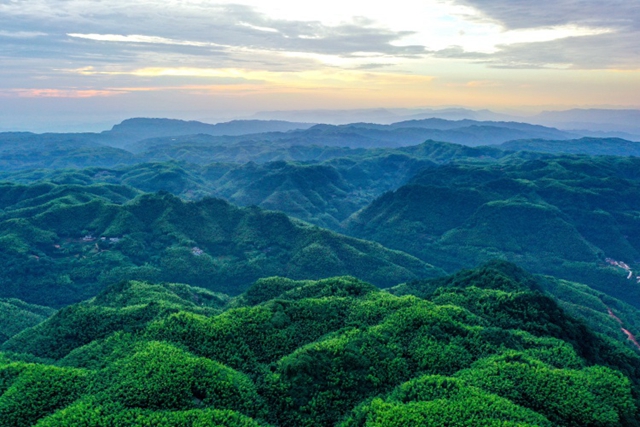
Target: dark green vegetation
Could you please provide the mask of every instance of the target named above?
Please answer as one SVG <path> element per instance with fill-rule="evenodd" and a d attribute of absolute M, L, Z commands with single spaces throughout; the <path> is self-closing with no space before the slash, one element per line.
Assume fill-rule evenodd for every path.
<path fill-rule="evenodd" d="M 23 330 L 36 325 L 40 323 L 56 311 L 48 307 L 29 304 L 17 299 L 5 298 L 0 298 L 0 344 Z"/>
<path fill-rule="evenodd" d="M 511 264 L 494 263 L 450 277 L 407 284 L 387 292 L 354 278 L 345 277 L 313 281 L 296 281 L 280 278 L 260 279 L 244 294 L 233 299 L 185 285 L 153 285 L 141 282 L 125 282 L 105 290 L 92 300 L 63 309 L 38 326 L 23 331 L 2 345 L 0 356 L 0 424 L 4 426 L 247 426 L 406 426 L 410 425 L 539 426 L 637 426 L 640 358 L 630 347 L 602 335 L 565 311 L 542 290 L 546 286 Z M 577 297 L 590 298 L 578 285 L 567 285 Z"/>
<path fill-rule="evenodd" d="M 59 184 L 47 196 L 47 207 L 88 202 L 91 197 L 67 195 L 55 202 L 54 194 L 103 191 L 99 198 L 106 204 L 121 204 L 145 192 L 167 191 L 184 199 L 197 200 L 213 195 L 243 206 L 255 205 L 272 210 L 277 210 L 311 223 L 373 241 L 411 254 L 450 272 L 495 258 L 508 259 L 538 273 L 548 274 L 588 284 L 638 306 L 640 291 L 634 280 L 625 280 L 628 272 L 604 262 L 608 256 L 631 265 L 639 258 L 637 183 L 635 169 L 640 166 L 634 158 L 578 157 L 554 157 L 544 154 L 506 152 L 494 147 L 472 147 L 429 141 L 416 146 L 388 149 L 322 151 L 328 158 L 320 162 L 284 162 L 233 164 L 152 163 L 116 168 L 95 168 L 6 172 L 4 176 L 16 182 L 33 183 L 28 187 L 43 188 L 45 181 Z M 89 266 L 81 287 L 75 275 L 60 287 L 61 301 L 77 301 L 95 294 L 96 288 L 85 292 L 88 283 L 101 282 L 99 289 L 116 279 L 179 280 L 236 294 L 238 284 L 266 275 L 291 275 L 297 278 L 319 278 L 316 268 L 306 275 L 305 268 L 289 268 L 289 261 L 278 261 L 278 267 L 264 267 L 280 255 L 259 252 L 271 247 L 234 249 L 234 254 L 226 252 L 235 242 L 216 250 L 218 267 L 207 266 L 207 278 L 197 279 L 194 275 L 169 277 L 157 271 L 164 269 L 167 250 L 181 240 L 183 251 L 206 244 L 188 234 L 166 243 L 148 235 L 164 234 L 164 228 L 154 225 L 147 229 L 144 242 L 136 245 L 150 257 L 111 257 L 107 264 L 94 263 L 103 253 L 84 262 Z M 69 232 L 57 233 L 54 239 L 78 239 L 87 234 L 108 237 L 124 237 L 125 233 L 115 230 L 115 235 L 93 217 L 91 227 L 88 222 Z M 332 269 L 330 274 L 356 274 L 372 282 L 386 285 L 402 279 L 398 276 L 363 275 L 351 269 Z M 21 242 L 6 240 L 14 249 L 21 245 L 23 254 L 42 256 L 28 248 L 39 247 L 27 238 Z M 23 293 L 9 292 L 4 296 L 20 296 L 32 302 L 44 302 L 29 295 L 28 287 Z M 69 250 L 79 256 L 91 246 L 83 244 Z M 42 204 L 40 197 L 17 206 Z M 340 264 L 345 256 L 330 256 L 331 262 Z M 234 270 L 230 279 L 219 271 Z M 401 186 L 397 191 L 377 197 Z M 48 230 L 46 223 L 37 228 Z M 26 213 L 45 210 L 40 207 Z M 51 255 L 50 247 L 42 253 Z"/>
<path fill-rule="evenodd" d="M 575 156 L 547 158 L 508 164 L 460 164 L 428 169 L 415 176 L 408 185 L 382 196 L 349 220 L 348 229 L 351 235 L 380 242 L 388 247 L 401 249 L 451 271 L 464 267 L 470 267 L 493 258 L 508 259 L 532 271 L 584 283 L 640 307 L 640 287 L 636 282 L 636 275 L 629 272 L 606 261 L 607 257 L 627 263 L 633 271 L 640 254 L 640 158 Z"/>
<path fill-rule="evenodd" d="M 110 185 L 84 186 L 44 184 L 28 186 L 7 184 L 0 186 L 0 258 L 4 269 L 0 270 L 0 297 L 15 297 L 30 302 L 58 307 L 90 297 L 109 284 L 131 279 L 187 283 L 231 294 L 243 292 L 245 286 L 259 278 L 277 275 L 298 279 L 313 279 L 346 274 L 356 275 L 380 286 L 389 286 L 402 281 L 437 275 L 443 271 L 402 252 L 388 250 L 378 244 L 347 237 L 293 220 L 281 213 L 264 211 L 258 208 L 237 208 L 222 200 L 209 198 L 196 202 L 186 202 L 167 193 L 147 194 L 133 198 L 138 193 L 129 187 Z"/>
<path fill-rule="evenodd" d="M 109 167 L 130 163 L 131 153 L 122 149 L 101 145 L 94 141 L 92 137 L 88 137 L 84 134 L 48 134 L 38 135 L 27 133 L 0 133 L 0 167 L 2 171 L 11 171 L 35 168 L 74 168 L 94 166 Z"/>
<path fill-rule="evenodd" d="M 59 184 L 88 185 L 105 183 L 126 185 L 146 192 L 167 191 L 186 199 L 196 200 L 206 196 L 221 197 L 233 203 L 246 206 L 255 205 L 268 209 L 277 210 L 323 227 L 339 230 L 342 221 L 386 191 L 394 189 L 405 183 L 421 170 L 453 161 L 475 162 L 500 160 L 504 162 L 540 157 L 534 154 L 516 155 L 491 147 L 474 148 L 431 141 L 419 145 L 394 149 L 350 150 L 313 147 L 292 147 L 301 157 L 313 153 L 313 160 L 327 158 L 323 161 L 312 162 L 274 161 L 262 164 L 253 163 L 239 164 L 220 163 L 200 164 L 182 162 L 146 163 L 112 169 L 98 167 L 81 169 L 37 170 L 4 173 L 4 178 L 18 183 L 49 182 Z M 197 163 L 199 154 L 193 159 L 186 157 Z M 207 154 L 216 153 L 207 148 Z"/>

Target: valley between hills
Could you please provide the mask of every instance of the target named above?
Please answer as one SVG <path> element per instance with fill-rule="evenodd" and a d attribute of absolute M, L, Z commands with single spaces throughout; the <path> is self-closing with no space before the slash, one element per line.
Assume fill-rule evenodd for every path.
<path fill-rule="evenodd" d="M 639 426 L 640 416 L 640 142 L 518 122 L 422 119 L 386 124 L 357 123 L 341 125 L 252 120 L 216 124 L 143 118 L 126 120 L 102 133 L 0 132 L 0 425 L 8 427 L 195 426 Z"/>

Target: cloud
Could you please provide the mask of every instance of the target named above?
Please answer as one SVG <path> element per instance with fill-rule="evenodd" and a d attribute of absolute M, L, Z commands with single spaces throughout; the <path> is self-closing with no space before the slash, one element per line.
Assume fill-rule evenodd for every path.
<path fill-rule="evenodd" d="M 99 41 L 129 43 L 163 44 L 168 45 L 183 46 L 206 47 L 230 47 L 215 43 L 184 40 L 177 40 L 155 36 L 133 35 L 101 34 L 88 34 L 70 33 L 66 35 L 70 37 Z"/>
<path fill-rule="evenodd" d="M 42 32 L 32 31 L 18 31 L 14 32 L 4 31 L 0 31 L 0 37 L 17 38 L 31 38 L 43 36 L 46 36 L 47 34 Z"/>
<path fill-rule="evenodd" d="M 468 51 L 460 46 L 452 46 L 445 49 L 430 52 L 431 55 L 438 58 L 449 59 L 456 59 L 479 60 L 486 60 L 490 59 L 493 55 L 487 53 L 481 52 Z"/>
<path fill-rule="evenodd" d="M 596 1 L 572 0 L 541 0 L 537 1 L 523 0 L 456 0 L 456 3 L 470 6 L 481 12 L 480 18 L 500 23 L 507 29 L 519 29 L 558 26 L 569 24 L 577 24 L 594 27 L 639 28 L 640 12 L 640 3 L 632 0 L 600 0 Z"/>
<path fill-rule="evenodd" d="M 97 97 L 115 104 L 116 98 L 148 96 L 147 101 L 156 106 L 151 92 L 166 90 L 168 100 L 182 89 L 187 93 L 285 93 L 318 92 L 324 100 L 338 99 L 350 91 L 372 99 L 380 93 L 385 103 L 402 93 L 418 102 L 433 102 L 434 91 L 419 92 L 424 88 L 436 88 L 450 81 L 461 82 L 460 91 L 493 87 L 491 82 L 503 79 L 507 72 L 490 68 L 511 68 L 610 69 L 631 70 L 639 68 L 640 13 L 637 0 L 566 0 L 533 2 L 520 0 L 426 0 L 412 5 L 409 0 L 367 6 L 363 0 L 336 9 L 339 0 L 314 5 L 309 12 L 299 3 L 292 14 L 283 0 L 262 3 L 252 0 L 253 6 L 205 0 L 141 0 L 136 2 L 80 0 L 0 0 L 0 91 L 7 97 Z M 509 77 L 526 84 L 534 73 L 512 73 Z M 274 95 L 275 104 L 293 98 Z M 321 97 L 300 97 L 309 103 Z M 216 97 L 206 97 L 205 105 Z"/>
<path fill-rule="evenodd" d="M 534 68 L 538 66 L 588 70 L 603 69 L 640 70 L 640 49 L 638 49 L 638 40 L 640 40 L 640 33 L 631 33 L 629 34 L 609 34 L 581 37 L 575 37 L 545 42 L 520 44 L 505 46 L 489 61 L 493 66 L 515 68 Z"/>
<path fill-rule="evenodd" d="M 402 40 L 412 33 L 408 31 L 395 31 L 366 18 L 356 17 L 329 24 L 316 20 L 274 18 L 252 7 L 235 4 L 215 4 L 208 1 L 186 0 L 126 2 L 122 0 L 99 2 L 87 0 L 32 0 L 21 2 L 0 0 L 0 89 L 6 97 L 34 97 L 69 98 L 102 97 L 132 92 L 128 88 L 185 88 L 188 92 L 195 82 L 219 91 L 266 91 L 262 78 L 281 88 L 286 87 L 296 74 L 319 70 L 356 70 L 360 64 L 394 64 L 406 57 L 419 58 L 426 49 L 418 45 L 404 46 Z M 318 73 L 318 87 L 332 86 L 331 80 Z M 307 76 L 301 78 L 303 87 L 311 88 L 315 83 Z M 241 76 L 226 76 L 227 70 L 242 70 Z M 345 83 L 334 75 L 340 87 L 344 88 Z M 270 80 L 274 75 L 285 76 L 274 81 Z M 275 73 L 264 76 L 255 72 Z M 375 65 L 362 67 L 373 69 Z"/>
<path fill-rule="evenodd" d="M 358 18 L 335 25 L 326 25 L 319 21 L 303 21 L 274 19 L 248 6 L 231 4 L 212 4 L 205 2 L 182 2 L 176 5 L 171 2 L 91 2 L 79 0 L 58 1 L 30 0 L 30 2 L 5 2 L 0 5 L 0 26 L 6 34 L 48 34 L 66 50 L 70 45 L 60 38 L 67 34 L 72 37 L 98 42 L 113 42 L 111 47 L 100 46 L 107 56 L 114 52 L 120 52 L 131 49 L 154 50 L 153 45 L 173 46 L 176 53 L 182 53 L 185 46 L 201 49 L 201 55 L 220 46 L 261 51 L 288 52 L 300 52 L 344 56 L 365 52 L 371 54 L 391 56 L 415 56 L 424 52 L 424 46 L 402 46 L 400 40 L 413 33 L 406 31 L 392 31 L 367 20 Z M 133 43 L 150 45 L 143 48 L 132 46 Z M 231 56 L 235 53 L 231 50 L 227 54 Z"/>
<path fill-rule="evenodd" d="M 496 51 L 491 53 L 467 51 L 458 47 L 453 47 L 435 52 L 435 56 L 445 58 L 470 59 L 500 68 L 557 68 L 580 69 L 640 69 L 640 50 L 637 42 L 640 38 L 640 2 L 624 0 L 585 1 L 581 0 L 543 0 L 535 2 L 524 0 L 454 0 L 459 4 L 470 6 L 479 12 L 469 18 L 501 25 L 506 42 L 496 46 Z M 527 34 L 524 40 L 507 43 L 510 34 Z M 554 38 L 553 29 L 559 30 L 559 36 Z M 535 33 L 543 36 L 536 41 Z M 552 36 L 545 39 L 545 32 Z M 562 36 L 563 29 L 567 33 Z"/>
<path fill-rule="evenodd" d="M 0 97 L 16 97 L 14 96 L 25 98 L 91 98 L 98 97 L 113 96 L 119 93 L 119 91 L 107 90 L 76 90 L 70 89 L 66 90 L 45 88 L 46 89 L 22 89 L 0 90 Z"/>
<path fill-rule="evenodd" d="M 245 22 L 239 22 L 238 25 L 245 26 L 247 27 L 258 31 L 275 33 L 279 33 L 278 29 L 266 27 L 261 27 Z"/>

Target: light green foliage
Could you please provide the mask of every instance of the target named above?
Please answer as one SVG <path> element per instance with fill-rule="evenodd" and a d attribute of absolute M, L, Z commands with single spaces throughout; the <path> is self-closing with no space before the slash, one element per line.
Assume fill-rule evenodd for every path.
<path fill-rule="evenodd" d="M 274 301 L 264 305 L 251 308 L 242 308 L 230 310 L 214 318 L 208 318 L 187 313 L 178 313 L 163 321 L 149 325 L 148 338 L 168 340 L 185 346 L 195 353 L 217 360 L 230 366 L 248 372 L 260 371 L 262 365 L 274 361 L 291 352 L 304 343 L 313 341 L 328 333 L 345 327 L 349 313 L 348 309 L 353 303 L 350 298 L 304 299 L 300 301 Z"/>
<path fill-rule="evenodd" d="M 4 389 L 0 399 L 0 425 L 8 427 L 22 427 L 32 425 L 39 419 L 71 403 L 84 393 L 88 384 L 87 372 L 81 370 L 40 365 L 14 366 L 14 363 L 0 367 L 1 376 L 6 378 L 7 372 L 11 372 L 14 379 L 7 384 L 7 379 L 3 378 Z"/>
<path fill-rule="evenodd" d="M 343 427 L 356 426 L 366 426 L 370 427 L 419 425 L 436 427 L 441 426 L 465 426 L 470 425 L 487 427 L 500 426 L 553 426 L 545 417 L 529 409 L 519 406 L 508 400 L 469 385 L 459 379 L 441 376 L 423 376 L 398 386 L 386 399 L 377 398 L 356 408 L 350 416 L 339 425 Z"/>
<path fill-rule="evenodd" d="M 516 403 L 536 410 L 557 424 L 571 426 L 583 426 L 588 425 L 599 426 L 620 425 L 625 418 L 631 418 L 634 410 L 632 398 L 628 392 L 629 380 L 617 372 L 600 366 L 585 368 L 579 371 L 555 369 L 539 361 L 518 353 L 507 353 L 500 356 L 477 362 L 472 369 L 459 372 L 457 376 L 478 387 L 506 398 Z"/>
<path fill-rule="evenodd" d="M 138 346 L 134 353 L 114 363 L 99 373 L 96 388 L 106 387 L 104 392 L 125 406 L 131 408 L 163 409 L 178 410 L 200 407 L 210 407 L 218 409 L 232 409 L 255 415 L 262 413 L 262 406 L 253 384 L 246 376 L 210 359 L 194 357 L 186 352 L 166 343 L 156 342 L 149 342 Z"/>
<path fill-rule="evenodd" d="M 335 297 L 360 296 L 377 291 L 376 287 L 352 277 L 344 277 L 327 279 L 316 281 L 296 281 L 278 277 L 259 279 L 244 293 L 241 300 L 247 304 L 253 306 L 271 299 L 276 299 L 297 300 L 307 298 L 316 298 L 333 296 Z"/>
<path fill-rule="evenodd" d="M 457 275 L 399 286 L 387 293 L 352 277 L 298 281 L 275 277 L 259 280 L 244 294 L 232 300 L 210 292 L 181 285 L 129 282 L 113 286 L 90 301 L 63 309 L 48 320 L 8 341 L 14 350 L 49 356 L 59 360 L 26 362 L 9 354 L 0 356 L 0 412 L 14 425 L 60 426 L 253 425 L 303 426 L 470 425 L 493 426 L 637 426 L 637 392 L 640 388 L 640 357 L 620 343 L 596 334 L 583 323 L 566 314 L 552 298 L 542 293 L 547 285 L 509 263 L 496 262 Z M 62 380 L 34 384 L 35 371 Z M 42 396 L 34 406 L 31 396 Z M 149 304 L 156 307 L 148 317 Z M 24 411 L 13 410 L 21 403 Z"/>
<path fill-rule="evenodd" d="M 263 425 L 246 416 L 232 410 L 204 409 L 195 409 L 183 411 L 155 411 L 136 408 L 126 408 L 121 405 L 112 403 L 104 405 L 81 401 L 53 414 L 37 423 L 35 427 L 65 427 L 69 426 L 80 427 L 213 427 L 256 427 Z"/>
<path fill-rule="evenodd" d="M 199 313 L 214 314 L 220 311 L 226 300 L 225 296 L 215 294 L 207 290 L 194 288 L 184 285 L 169 284 L 157 285 L 132 281 L 122 283 L 109 287 L 92 300 L 62 309 L 46 321 L 13 337 L 1 346 L 3 350 L 30 353 L 37 356 L 59 359 L 65 356 L 74 349 L 110 335 L 117 331 L 132 332 L 140 330 L 150 322 L 156 319 L 180 310 L 188 310 Z"/>
<path fill-rule="evenodd" d="M 113 333 L 106 338 L 100 339 L 95 339 L 89 343 L 74 349 L 56 363 L 58 366 L 84 368 L 94 370 L 104 369 L 112 363 L 134 353 L 141 343 L 147 342 L 135 334 L 128 332 L 118 331 Z"/>

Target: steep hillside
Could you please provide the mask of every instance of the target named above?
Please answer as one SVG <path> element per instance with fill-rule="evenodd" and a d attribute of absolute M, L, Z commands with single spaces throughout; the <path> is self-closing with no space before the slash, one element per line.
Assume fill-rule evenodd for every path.
<path fill-rule="evenodd" d="M 245 285 L 260 277 L 277 275 L 295 278 L 317 278 L 347 274 L 357 275 L 380 286 L 388 286 L 401 281 L 440 274 L 440 270 L 401 252 L 389 250 L 377 244 L 347 237 L 293 220 L 281 213 L 264 211 L 256 207 L 238 208 L 222 200 L 209 198 L 196 202 L 186 202 L 167 193 L 142 195 L 124 204 L 117 204 L 89 192 L 79 194 L 71 202 L 68 197 L 44 198 L 34 191 L 34 198 L 14 197 L 15 204 L 6 203 L 0 216 L 0 258 L 5 267 L 0 273 L 0 297 L 18 297 L 24 301 L 55 306 L 63 305 L 92 296 L 109 284 L 127 279 L 182 282 L 232 294 L 243 292 Z M 5 194 L 29 194 L 30 187 L 4 185 Z M 48 194 L 78 190 L 72 186 L 53 186 L 49 184 Z M 131 188 L 112 186 L 96 186 L 100 189 L 116 188 L 131 193 Z"/>
<path fill-rule="evenodd" d="M 493 258 L 501 258 L 513 261 L 533 271 L 584 283 L 640 306 L 640 287 L 634 270 L 640 255 L 640 200 L 637 196 L 640 189 L 640 161 L 634 158 L 594 157 L 558 157 L 508 164 L 448 165 L 423 171 L 406 186 L 382 196 L 350 219 L 347 225 L 350 234 L 380 242 L 386 246 L 401 249 L 448 269 L 472 266 Z"/>
<path fill-rule="evenodd" d="M 34 323 L 32 328 L 12 335 L 8 342 L 3 345 L 3 350 L 30 354 L 38 357 L 59 359 L 69 354 L 72 350 L 117 332 L 125 331 L 129 333 L 141 330 L 152 321 L 182 310 L 209 316 L 219 314 L 229 299 L 228 295 L 214 293 L 205 289 L 192 287 L 187 285 L 162 283 L 158 285 L 135 281 L 123 282 L 110 286 L 88 301 L 61 309 L 47 321 Z M 43 309 L 48 311 L 48 317 L 52 314 L 52 309 Z"/>
<path fill-rule="evenodd" d="M 460 288 L 466 288 L 471 285 L 496 289 L 511 292 L 518 289 L 514 288 L 514 280 L 522 290 L 523 285 L 532 290 L 543 292 L 553 297 L 563 310 L 586 324 L 596 332 L 626 343 L 629 348 L 640 350 L 640 345 L 635 340 L 635 336 L 640 336 L 640 313 L 637 308 L 632 306 L 583 284 L 555 278 L 551 276 L 533 275 L 506 261 L 494 260 L 482 266 L 469 270 L 463 270 L 451 276 L 404 283 L 387 290 L 397 296 L 412 295 L 429 299 L 435 298 L 443 292 L 443 287 L 448 287 L 460 292 Z M 456 300 L 458 305 L 462 300 Z M 492 279 L 487 281 L 487 276 Z"/>

